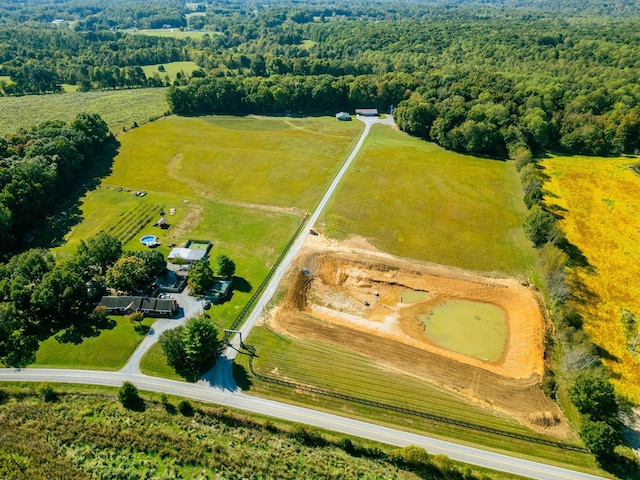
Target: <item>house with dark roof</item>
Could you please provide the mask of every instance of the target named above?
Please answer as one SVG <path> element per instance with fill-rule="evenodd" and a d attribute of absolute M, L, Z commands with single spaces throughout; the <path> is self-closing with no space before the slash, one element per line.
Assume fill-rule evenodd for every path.
<path fill-rule="evenodd" d="M 160 316 L 171 317 L 177 311 L 178 307 L 177 301 L 173 299 L 164 299 L 152 297 L 126 296 L 103 296 L 99 305 L 105 307 L 108 314 L 125 315 L 135 312 L 141 312 L 148 316 Z"/>

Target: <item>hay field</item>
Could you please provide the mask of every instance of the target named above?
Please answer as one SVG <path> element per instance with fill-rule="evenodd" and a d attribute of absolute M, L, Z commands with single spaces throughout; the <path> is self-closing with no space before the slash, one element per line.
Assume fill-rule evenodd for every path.
<path fill-rule="evenodd" d="M 636 338 L 637 326 L 629 337 L 621 320 L 624 308 L 640 319 L 640 287 L 637 280 L 640 274 L 640 177 L 628 167 L 635 161 L 627 158 L 557 157 L 545 160 L 542 164 L 549 179 L 544 188 L 551 193 L 545 197 L 548 205 L 557 206 L 556 210 L 562 217 L 560 224 L 569 242 L 578 247 L 586 258 L 590 266 L 582 267 L 576 266 L 572 270 L 574 289 L 579 298 L 576 307 L 584 318 L 584 327 L 596 344 L 606 352 L 602 359 L 612 373 L 612 381 L 618 392 L 636 403 L 640 402 L 640 362 L 629 350 L 629 342 Z"/>
<path fill-rule="evenodd" d="M 425 142 L 384 126 L 374 126 L 361 152 L 340 185 L 323 218 L 325 234 L 333 238 L 342 239 L 354 234 L 367 238 L 376 248 L 395 255 L 476 270 L 498 271 L 536 279 L 536 253 L 524 236 L 521 227 L 526 212 L 515 168 L 511 163 L 467 156 L 444 150 L 433 143 Z"/>
<path fill-rule="evenodd" d="M 292 210 L 311 211 L 350 152 L 363 128 L 361 122 L 337 122 L 334 117 L 301 118 L 279 117 L 241 117 L 219 116 L 190 118 L 170 116 L 136 129 L 121 137 L 120 152 L 113 165 L 113 173 L 104 183 L 114 186 L 155 191 L 170 191 L 175 194 L 200 197 L 230 203 L 254 206 L 258 205 L 275 210 Z"/>
<path fill-rule="evenodd" d="M 61 94 L 37 95 L 18 97 L 0 97 L 0 136 L 16 132 L 19 128 L 27 128 L 47 120 L 58 120 L 69 121 L 81 112 L 97 113 L 106 121 L 111 131 L 115 133 L 121 132 L 125 127 L 130 128 L 134 122 L 141 124 L 148 122 L 150 118 L 157 118 L 169 110 L 166 101 L 166 88 L 146 88 L 140 89 L 84 92 L 73 92 Z"/>

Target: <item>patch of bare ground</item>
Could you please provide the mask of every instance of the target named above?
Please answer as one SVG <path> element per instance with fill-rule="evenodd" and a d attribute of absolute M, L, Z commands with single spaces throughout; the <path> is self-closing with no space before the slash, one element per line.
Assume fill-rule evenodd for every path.
<path fill-rule="evenodd" d="M 173 225 L 169 232 L 168 239 L 173 239 L 182 238 L 197 227 L 201 220 L 204 211 L 202 206 L 195 204 L 191 204 L 187 207 L 182 208 L 188 208 L 188 211 L 184 217 L 175 225 Z"/>
<path fill-rule="evenodd" d="M 293 336 L 333 343 L 373 358 L 381 367 L 414 377 L 455 393 L 471 402 L 515 418 L 532 429 L 563 438 L 574 437 L 559 407 L 542 392 L 539 386 L 544 372 L 543 355 L 544 317 L 541 311 L 539 294 L 516 279 L 493 275 L 489 276 L 439 265 L 416 262 L 372 251 L 363 239 L 352 239 L 345 243 L 328 241 L 321 236 L 311 236 L 293 265 L 287 279 L 287 294 L 278 307 L 271 312 L 270 326 Z M 460 299 L 494 304 L 504 311 L 508 326 L 508 339 L 502 356 L 498 361 L 490 362 L 445 349 L 428 341 L 412 310 L 428 308 L 451 299 Z M 427 293 L 423 300 L 409 304 L 401 304 L 401 292 L 408 289 Z"/>

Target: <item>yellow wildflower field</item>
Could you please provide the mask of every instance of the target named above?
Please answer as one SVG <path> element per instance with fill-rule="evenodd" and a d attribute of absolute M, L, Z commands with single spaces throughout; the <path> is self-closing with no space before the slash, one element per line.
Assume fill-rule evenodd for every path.
<path fill-rule="evenodd" d="M 580 250 L 588 262 L 587 266 L 573 266 L 571 272 L 577 308 L 583 317 L 585 330 L 603 351 L 603 358 L 612 375 L 612 381 L 620 394 L 636 403 L 640 401 L 640 359 L 630 349 L 630 345 L 636 337 L 637 323 L 627 330 L 622 318 L 626 310 L 640 320 L 640 176 L 629 167 L 637 161 L 628 158 L 573 157 L 549 158 L 541 162 L 549 179 L 545 185 L 547 205 L 562 217 L 560 224 L 569 242 Z M 635 349 L 640 353 L 640 345 Z"/>

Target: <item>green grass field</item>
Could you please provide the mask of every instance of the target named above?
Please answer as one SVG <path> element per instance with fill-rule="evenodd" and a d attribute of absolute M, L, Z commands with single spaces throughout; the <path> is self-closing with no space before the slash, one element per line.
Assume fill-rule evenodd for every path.
<path fill-rule="evenodd" d="M 148 350 L 142 359 L 140 365 L 140 369 L 143 374 L 165 378 L 181 381 L 185 380 L 177 374 L 175 372 L 166 362 L 166 357 L 159 343 L 156 343 Z"/>
<path fill-rule="evenodd" d="M 143 337 L 134 330 L 134 326 L 126 317 L 113 316 L 112 319 L 116 321 L 116 326 L 112 329 L 101 330 L 99 336 L 86 338 L 80 344 L 66 343 L 59 343 L 53 336 L 41 343 L 34 367 L 91 369 L 100 370 L 117 370 L 123 367 Z M 145 318 L 142 324 L 149 327 L 155 320 L 151 318 Z"/>
<path fill-rule="evenodd" d="M 380 250 L 400 256 L 482 271 L 499 271 L 535 278 L 535 252 L 522 232 L 521 226 L 526 212 L 516 171 L 511 163 L 467 156 L 444 150 L 436 145 L 383 126 L 374 126 L 362 150 L 343 180 L 322 219 L 325 231 L 330 237 L 343 238 L 355 233 L 364 237 Z"/>
<path fill-rule="evenodd" d="M 313 209 L 355 143 L 363 127 L 360 122 L 337 122 L 333 117 L 301 118 L 278 117 L 272 118 L 219 116 L 192 118 L 171 116 L 136 129 L 121 137 L 120 153 L 115 162 L 112 174 L 104 183 L 109 185 L 134 189 L 164 192 L 239 204 L 257 204 L 287 209 L 296 208 L 306 212 Z"/>
<path fill-rule="evenodd" d="M 161 243 L 159 250 L 167 256 L 171 244 L 182 245 L 189 239 L 204 239 L 214 243 L 209 256 L 214 259 L 220 254 L 227 254 L 236 264 L 233 295 L 222 304 L 213 306 L 209 313 L 221 328 L 229 327 L 267 274 L 303 219 L 302 211 L 313 207 L 348 153 L 362 127 L 340 124 L 330 117 L 309 119 L 232 117 L 180 118 L 168 117 L 121 135 L 122 145 L 113 166 L 113 173 L 104 179 L 100 187 L 88 193 L 70 213 L 78 222 L 64 237 L 64 244 L 53 251 L 58 258 L 65 258 L 74 252 L 80 241 L 102 232 L 109 232 L 122 240 L 125 250 L 139 250 L 147 248 L 139 242 L 140 237 L 149 234 L 157 236 Z M 162 211 L 170 226 L 166 230 L 153 226 Z M 162 371 L 164 360 L 157 355 L 149 361 Z M 300 176 L 306 162 L 312 162 L 311 174 Z M 103 348 L 109 350 L 110 336 L 103 336 Z M 66 364 L 68 360 L 46 360 L 52 364 Z M 257 179 L 261 191 L 255 191 L 252 179 Z M 133 194 L 141 189 L 147 192 L 144 198 Z M 303 146 L 318 154 L 308 153 Z M 168 215 L 173 208 L 175 215 Z"/>
<path fill-rule="evenodd" d="M 0 136 L 13 133 L 22 128 L 28 128 L 43 121 L 52 120 L 70 121 L 79 113 L 85 112 L 92 113 L 98 113 L 107 123 L 112 132 L 116 133 L 120 132 L 125 128 L 131 128 L 135 121 L 140 124 L 148 122 L 150 118 L 156 118 L 163 115 L 168 110 L 165 88 L 83 92 L 76 92 L 61 94 L 39 95 L 16 97 L 0 97 Z"/>
<path fill-rule="evenodd" d="M 196 63 L 189 61 L 183 62 L 170 62 L 170 63 L 141 66 L 147 78 L 151 78 L 157 73 L 163 81 L 167 76 L 172 83 L 176 78 L 177 73 L 183 73 L 189 78 L 194 70 L 199 70 L 200 68 Z M 165 71 L 159 71 L 157 67 L 164 66 Z"/>

